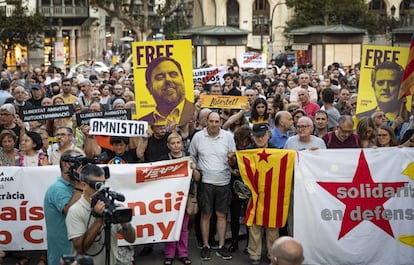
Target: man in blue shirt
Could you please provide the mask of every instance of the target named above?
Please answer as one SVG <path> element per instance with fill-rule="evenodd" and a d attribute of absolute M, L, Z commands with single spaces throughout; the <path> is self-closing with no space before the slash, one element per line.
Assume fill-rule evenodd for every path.
<path fill-rule="evenodd" d="M 286 142 L 289 136 L 288 135 L 288 131 L 292 129 L 293 121 L 292 115 L 287 111 L 278 111 L 275 117 L 275 126 L 272 131 L 272 135 L 270 140 L 269 141 L 270 144 L 275 147 L 281 149 L 283 149 Z"/>
<path fill-rule="evenodd" d="M 70 149 L 63 153 L 60 160 L 61 176 L 49 187 L 45 195 L 44 202 L 44 207 L 47 235 L 47 239 L 48 249 L 47 254 L 48 264 L 60 264 L 60 259 L 63 254 L 72 254 L 72 244 L 67 237 L 67 230 L 65 222 L 66 215 L 71 205 L 75 203 L 81 196 L 82 190 L 76 186 L 81 184 L 80 183 L 71 179 L 69 175 L 69 168 L 74 164 L 72 163 L 63 161 L 63 158 L 72 155 L 74 156 L 83 154 L 76 150 Z"/>

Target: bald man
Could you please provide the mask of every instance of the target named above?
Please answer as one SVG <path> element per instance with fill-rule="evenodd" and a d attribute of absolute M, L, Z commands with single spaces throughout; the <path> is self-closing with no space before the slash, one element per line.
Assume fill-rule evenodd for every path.
<path fill-rule="evenodd" d="M 271 252 L 272 252 L 272 259 L 271 261 L 272 265 L 301 265 L 304 259 L 303 250 L 302 244 L 293 238 L 292 237 L 284 236 L 276 240 L 273 244 Z"/>

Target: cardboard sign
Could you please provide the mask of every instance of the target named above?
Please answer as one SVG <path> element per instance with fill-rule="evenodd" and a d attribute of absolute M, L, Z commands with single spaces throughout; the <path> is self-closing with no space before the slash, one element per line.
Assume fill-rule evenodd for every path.
<path fill-rule="evenodd" d="M 241 109 L 248 104 L 248 100 L 246 96 L 240 96 L 214 95 L 210 95 L 202 94 L 200 97 L 201 103 L 201 107 L 204 108 L 220 108 L 237 109 Z"/>

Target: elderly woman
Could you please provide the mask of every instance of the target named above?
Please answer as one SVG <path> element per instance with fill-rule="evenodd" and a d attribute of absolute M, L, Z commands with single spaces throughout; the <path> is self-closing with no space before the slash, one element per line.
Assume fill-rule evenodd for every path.
<path fill-rule="evenodd" d="M 11 130 L 4 129 L 0 134 L 0 166 L 14 166 L 16 165 L 16 161 L 17 149 L 15 148 L 15 144 L 17 140 L 17 137 L 15 133 Z"/>

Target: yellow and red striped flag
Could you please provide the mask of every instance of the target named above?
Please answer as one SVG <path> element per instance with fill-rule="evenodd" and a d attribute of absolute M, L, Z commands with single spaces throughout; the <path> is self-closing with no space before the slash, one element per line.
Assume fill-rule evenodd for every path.
<path fill-rule="evenodd" d="M 260 148 L 262 149 L 254 149 L 238 151 L 236 152 L 239 169 L 244 183 L 250 188 L 252 195 L 247 206 L 245 218 L 245 225 L 250 226 L 253 224 L 272 228 L 284 226 L 287 219 L 292 183 L 295 151 L 291 150 L 271 149 Z"/>
<path fill-rule="evenodd" d="M 399 98 L 400 98 L 414 94 L 414 32 L 411 38 L 411 42 L 409 50 L 409 54 L 402 81 L 399 93 Z"/>

